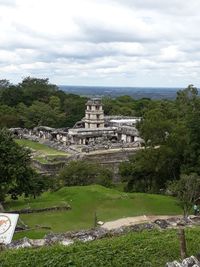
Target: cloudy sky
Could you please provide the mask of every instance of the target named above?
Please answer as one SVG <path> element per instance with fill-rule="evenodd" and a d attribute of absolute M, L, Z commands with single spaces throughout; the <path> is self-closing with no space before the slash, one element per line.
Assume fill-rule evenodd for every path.
<path fill-rule="evenodd" d="M 28 76 L 41 77 L 49 77 L 50 81 L 57 84 L 84 85 L 136 86 L 186 87 L 190 83 L 200 87 L 200 14 L 200 0 L 185 1 L 181 0 L 0 0 L 0 79 L 7 78 L 13 83 L 18 82 L 24 77 Z"/>

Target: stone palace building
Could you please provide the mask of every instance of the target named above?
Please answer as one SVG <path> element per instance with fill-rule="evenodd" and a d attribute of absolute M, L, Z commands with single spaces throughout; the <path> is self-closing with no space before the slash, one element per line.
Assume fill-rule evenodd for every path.
<path fill-rule="evenodd" d="M 142 140 L 139 136 L 139 133 L 136 127 L 137 122 L 142 119 L 137 117 L 111 116 L 104 116 L 104 112 L 103 107 L 101 100 L 97 98 L 94 98 L 87 101 L 86 105 L 85 116 L 82 120 L 76 123 L 73 128 L 69 129 L 57 129 L 44 126 L 35 127 L 34 129 L 28 129 L 14 128 L 10 130 L 20 138 L 25 138 L 37 141 L 47 141 L 62 144 L 62 146 L 77 146 L 82 147 L 86 147 L 95 149 L 110 148 L 119 147 L 123 145 L 125 147 L 129 147 L 140 146 Z"/>

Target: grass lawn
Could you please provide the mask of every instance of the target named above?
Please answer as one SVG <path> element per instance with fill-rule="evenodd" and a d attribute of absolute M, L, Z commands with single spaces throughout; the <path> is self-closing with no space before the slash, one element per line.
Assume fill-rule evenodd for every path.
<path fill-rule="evenodd" d="M 15 142 L 22 146 L 27 147 L 36 151 L 41 152 L 41 154 L 53 156 L 67 156 L 68 154 L 62 151 L 57 150 L 49 147 L 43 144 L 40 144 L 40 143 L 25 139 L 16 139 Z"/>
<path fill-rule="evenodd" d="M 30 227 L 35 227 L 35 225 L 41 225 L 51 227 L 53 232 L 62 232 L 70 230 L 86 229 L 93 227 L 94 221 L 94 215 L 96 211 L 98 220 L 107 221 L 129 216 L 145 215 L 150 215 L 181 214 L 181 211 L 175 199 L 171 197 L 159 195 L 139 193 L 126 193 L 118 191 L 114 189 L 109 189 L 99 185 L 90 185 L 92 186 L 72 187 L 65 187 L 56 192 L 47 192 L 36 199 L 20 199 L 17 201 L 11 201 L 6 203 L 7 210 L 14 210 L 29 207 L 35 208 L 44 207 L 48 207 L 56 205 L 64 205 L 67 203 L 71 204 L 72 210 L 68 211 L 48 212 L 23 215 L 20 216 L 23 221 Z M 34 236 L 34 231 L 37 237 L 42 237 L 45 231 L 40 232 L 39 230 L 22 233 L 18 233 L 14 236 L 17 238 L 24 236 Z"/>

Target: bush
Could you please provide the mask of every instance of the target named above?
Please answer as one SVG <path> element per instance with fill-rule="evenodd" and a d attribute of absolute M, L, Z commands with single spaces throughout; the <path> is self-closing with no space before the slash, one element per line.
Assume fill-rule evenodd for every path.
<path fill-rule="evenodd" d="M 107 187 L 111 186 L 112 180 L 112 172 L 109 170 L 104 168 L 99 164 L 90 163 L 86 161 L 72 161 L 66 166 L 62 169 L 59 176 L 61 180 L 65 186 L 77 186 L 77 185 L 81 186 L 93 184 L 99 184 Z"/>

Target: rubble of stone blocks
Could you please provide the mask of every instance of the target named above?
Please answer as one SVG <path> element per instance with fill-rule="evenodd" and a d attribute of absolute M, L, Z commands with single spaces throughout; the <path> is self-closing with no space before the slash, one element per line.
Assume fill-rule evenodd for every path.
<path fill-rule="evenodd" d="M 192 256 L 190 257 L 189 257 L 185 259 L 181 262 L 175 261 L 168 263 L 167 263 L 165 267 L 200 267 L 200 262 L 196 257 Z"/>
<path fill-rule="evenodd" d="M 22 138 L 34 141 L 43 143 L 50 147 L 55 148 L 62 151 L 69 152 L 73 153 L 73 148 L 71 152 L 71 146 L 76 145 L 82 145 L 83 149 L 87 152 L 98 150 L 102 150 L 116 148 L 124 148 L 122 147 L 130 148 L 141 147 L 142 138 L 138 138 L 138 132 L 136 128 L 128 126 L 109 128 L 112 134 L 105 130 L 107 128 L 99 128 L 97 132 L 90 131 L 90 134 L 87 130 L 84 134 L 84 131 L 79 133 L 70 133 L 69 129 L 65 128 L 61 129 L 57 129 L 44 126 L 40 126 L 33 129 L 19 128 L 10 128 L 10 130 L 15 136 L 15 137 L 20 139 Z M 125 139 L 120 139 L 117 134 L 118 133 L 123 136 L 129 136 L 128 142 L 123 140 Z M 87 141 L 82 142 L 79 141 L 82 140 L 80 136 L 87 138 Z M 74 134 L 78 136 L 79 139 L 75 140 L 73 139 Z M 137 137 L 137 140 L 133 141 L 131 135 Z"/>
<path fill-rule="evenodd" d="M 56 211 L 71 210 L 71 206 L 69 205 L 65 205 L 61 206 L 56 206 L 45 208 L 38 208 L 36 209 L 26 208 L 19 210 L 17 210 L 9 211 L 9 213 L 27 214 L 34 213 L 38 213 L 52 211 Z"/>
<path fill-rule="evenodd" d="M 181 224 L 181 226 L 186 225 L 184 226 L 191 225 L 200 225 L 200 217 L 191 216 L 193 217 L 187 219 L 173 218 L 168 219 L 164 220 L 162 219 L 158 219 L 153 222 L 145 223 L 123 227 L 120 227 L 112 230 L 108 230 L 102 227 L 98 227 L 90 230 L 85 230 L 72 232 L 68 232 L 60 234 L 56 234 L 52 233 L 45 236 L 44 239 L 40 239 L 36 240 L 32 239 L 24 238 L 20 240 L 14 241 L 10 244 L 5 246 L 5 249 L 14 249 L 30 247 L 37 247 L 46 246 L 54 244 L 61 244 L 67 246 L 72 244 L 77 241 L 84 242 L 92 241 L 98 239 L 109 237 L 117 236 L 125 234 L 132 232 L 140 232 L 146 230 L 150 231 L 154 229 L 163 229 L 178 228 Z M 166 266 L 169 267 L 175 267 L 176 265 L 171 265 Z M 187 267 L 187 265 L 183 265 L 184 267 Z M 183 266 L 181 265 L 177 265 L 178 266 Z"/>

